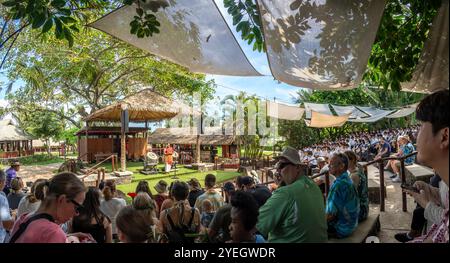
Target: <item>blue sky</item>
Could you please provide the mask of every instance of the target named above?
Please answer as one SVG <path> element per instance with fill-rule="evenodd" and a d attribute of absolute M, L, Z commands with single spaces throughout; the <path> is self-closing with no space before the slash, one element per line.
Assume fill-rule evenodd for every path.
<path fill-rule="evenodd" d="M 266 76 L 258 77 L 239 77 L 229 76 L 207 75 L 207 79 L 214 79 L 216 84 L 218 84 L 215 96 L 222 98 L 227 95 L 232 94 L 232 95 L 236 94 L 240 91 L 243 91 L 250 95 L 254 95 L 255 94 L 262 98 L 273 100 L 275 99 L 280 102 L 288 103 L 292 103 L 298 89 L 300 88 L 281 83 L 274 79 L 270 72 L 267 59 L 266 54 L 253 51 L 252 46 L 241 40 L 240 34 L 236 32 L 235 28 L 232 24 L 232 19 L 223 6 L 223 0 L 215 0 L 216 3 L 232 31 L 247 57 L 256 70 Z M 4 72 L 0 72 L 0 82 L 3 88 L 6 86 L 7 80 L 4 75 Z M 5 106 L 6 102 L 4 98 L 4 88 L 0 93 L 0 106 Z M 19 81 L 15 85 L 16 88 L 24 83 Z"/>

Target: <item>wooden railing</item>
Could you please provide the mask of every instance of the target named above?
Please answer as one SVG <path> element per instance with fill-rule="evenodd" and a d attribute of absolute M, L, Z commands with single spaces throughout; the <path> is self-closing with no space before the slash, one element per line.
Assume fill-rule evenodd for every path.
<path fill-rule="evenodd" d="M 417 151 L 416 151 L 412 153 L 404 156 L 398 157 L 389 157 L 377 159 L 367 163 L 363 165 L 364 172 L 366 176 L 367 179 L 368 177 L 367 166 L 372 165 L 370 164 L 378 163 L 380 183 L 380 211 L 384 212 L 385 210 L 385 198 L 386 194 L 384 184 L 384 161 L 391 160 L 396 160 L 400 161 L 400 172 L 401 182 L 402 184 L 406 183 L 405 166 L 405 162 L 404 164 L 405 159 L 406 159 L 417 154 Z M 403 212 L 407 212 L 407 208 L 406 193 L 402 191 L 402 208 Z"/>
<path fill-rule="evenodd" d="M 96 170 L 97 174 L 98 174 L 97 183 L 96 183 L 98 187 L 101 175 L 103 180 L 105 179 L 105 169 L 97 170 L 97 167 L 110 159 L 111 159 L 112 165 L 112 172 L 116 171 L 115 164 L 117 162 L 116 158 L 118 157 L 114 154 L 101 161 L 92 167 L 88 169 L 85 173 L 85 175 L 80 178 L 84 183 L 84 179 L 90 175 Z"/>

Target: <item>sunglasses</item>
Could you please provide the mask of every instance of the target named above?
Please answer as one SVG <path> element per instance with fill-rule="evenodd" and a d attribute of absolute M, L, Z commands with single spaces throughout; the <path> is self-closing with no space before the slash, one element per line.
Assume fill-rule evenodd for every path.
<path fill-rule="evenodd" d="M 82 205 L 75 201 L 71 199 L 69 200 L 73 205 L 74 203 L 75 209 L 75 211 L 78 213 L 80 213 L 82 209 L 84 209 L 83 205 Z"/>
<path fill-rule="evenodd" d="M 292 163 L 288 162 L 283 162 L 285 163 L 280 163 L 278 166 L 278 171 L 280 171 L 286 167 L 290 165 L 294 165 Z"/>

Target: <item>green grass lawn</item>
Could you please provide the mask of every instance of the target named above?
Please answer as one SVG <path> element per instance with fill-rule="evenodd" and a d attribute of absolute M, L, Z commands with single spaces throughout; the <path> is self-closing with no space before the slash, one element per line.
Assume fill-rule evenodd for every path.
<path fill-rule="evenodd" d="M 182 167 L 182 165 L 178 165 L 178 169 L 176 172 L 177 179 L 171 178 L 175 175 L 174 171 L 166 174 L 161 172 L 157 174 L 146 175 L 139 173 L 138 170 L 143 169 L 143 162 L 127 162 L 127 170 L 133 172 L 132 179 L 132 183 L 119 185 L 118 184 L 117 188 L 126 194 L 130 192 L 134 192 L 137 185 L 139 181 L 144 180 L 148 181 L 153 194 L 157 194 L 153 187 L 157 184 L 159 180 L 164 179 L 169 185 L 173 181 L 178 180 L 187 182 L 192 178 L 197 178 L 203 187 L 204 177 L 209 173 L 216 175 L 217 179 L 217 184 L 233 179 L 239 175 L 239 172 L 229 171 L 218 171 L 198 172 L 198 171 Z M 109 173 L 112 168 L 111 163 L 105 163 L 99 167 L 104 167 Z M 165 166 L 161 164 L 157 166 L 160 172 Z M 131 199 L 127 195 L 128 203 Z"/>
<path fill-rule="evenodd" d="M 30 165 L 44 165 L 56 163 L 60 163 L 64 162 L 64 158 L 59 157 L 57 153 L 51 156 L 48 156 L 47 153 L 36 153 L 34 155 L 22 158 L 20 160 L 21 165 L 25 166 Z"/>

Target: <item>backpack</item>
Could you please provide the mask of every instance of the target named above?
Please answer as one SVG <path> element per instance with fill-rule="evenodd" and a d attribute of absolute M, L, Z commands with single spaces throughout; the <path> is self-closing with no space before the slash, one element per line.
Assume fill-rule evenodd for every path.
<path fill-rule="evenodd" d="M 194 206 L 191 210 L 191 216 L 188 225 L 181 224 L 180 226 L 176 226 L 170 216 L 170 209 L 167 213 L 167 218 L 171 227 L 171 229 L 167 234 L 168 239 L 169 243 L 194 243 L 195 238 L 197 233 L 195 229 L 196 228 L 192 226 L 193 219 L 195 214 L 195 209 Z"/>

